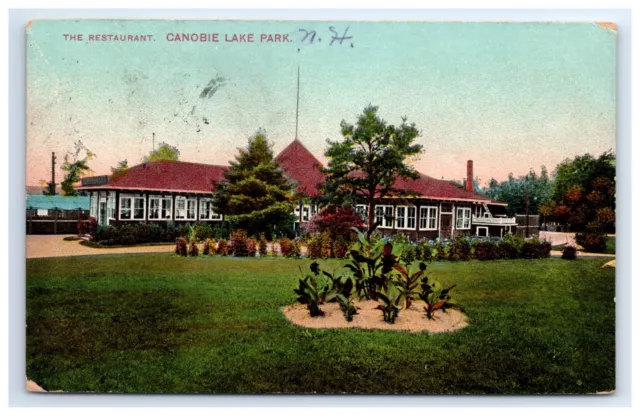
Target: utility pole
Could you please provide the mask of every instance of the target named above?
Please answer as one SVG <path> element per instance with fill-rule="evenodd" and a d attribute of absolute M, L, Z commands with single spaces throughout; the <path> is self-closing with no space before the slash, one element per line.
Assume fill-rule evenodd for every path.
<path fill-rule="evenodd" d="M 52 159 L 51 163 L 52 165 L 51 169 L 52 173 L 51 178 L 51 187 L 49 192 L 53 195 L 57 194 L 56 193 L 55 169 L 56 159 L 55 152 L 52 152 Z"/>
<path fill-rule="evenodd" d="M 152 133 L 152 151 L 155 152 L 155 133 Z"/>
<path fill-rule="evenodd" d="M 529 238 L 529 205 L 528 188 L 529 187 L 525 186 L 525 221 L 526 225 L 525 230 L 525 238 Z"/>
<path fill-rule="evenodd" d="M 298 140 L 298 124 L 299 104 L 299 97 L 300 79 L 300 75 L 299 66 L 298 64 L 297 79 L 297 91 L 296 112 L 296 118 L 295 133 L 295 137 L 294 139 Z"/>

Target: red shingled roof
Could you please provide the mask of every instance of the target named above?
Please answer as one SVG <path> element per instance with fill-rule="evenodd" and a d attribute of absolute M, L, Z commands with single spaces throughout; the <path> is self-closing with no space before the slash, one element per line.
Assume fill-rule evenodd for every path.
<path fill-rule="evenodd" d="M 275 160 L 285 172 L 297 185 L 296 190 L 299 194 L 310 197 L 318 196 L 320 193 L 317 186 L 324 181 L 324 176 L 321 171 L 322 165 L 318 159 L 296 138 L 276 156 Z"/>
<path fill-rule="evenodd" d="M 130 168 L 123 174 L 117 177 L 110 176 L 107 184 L 82 186 L 77 189 L 104 189 L 104 188 L 177 192 L 207 193 L 212 191 L 213 182 L 224 181 L 224 173 L 228 170 L 228 166 L 202 164 L 186 162 L 157 161 L 138 165 Z M 278 154 L 275 159 L 289 177 L 297 184 L 296 191 L 304 196 L 313 197 L 320 195 L 318 187 L 324 180 L 321 163 L 297 138 Z M 420 173 L 419 179 L 413 180 L 397 179 L 395 187 L 414 192 L 418 197 L 447 200 L 473 201 L 504 205 L 485 196 L 467 191 L 444 180 L 439 180 Z"/>
<path fill-rule="evenodd" d="M 110 176 L 107 185 L 79 187 L 82 189 L 102 189 L 106 188 L 165 191 L 170 192 L 196 192 L 201 193 L 212 192 L 213 181 L 220 182 L 224 177 L 224 173 L 229 168 L 224 166 L 174 161 L 155 161 L 134 166 L 126 170 L 124 174 L 116 177 Z"/>
<path fill-rule="evenodd" d="M 470 192 L 447 181 L 443 180 L 439 180 L 420 173 L 418 178 L 414 180 L 410 180 L 398 179 L 395 183 L 394 187 L 413 192 L 420 197 L 426 197 L 436 199 L 463 200 L 468 201 L 488 202 L 489 203 L 493 201 L 489 198 L 479 194 Z"/>

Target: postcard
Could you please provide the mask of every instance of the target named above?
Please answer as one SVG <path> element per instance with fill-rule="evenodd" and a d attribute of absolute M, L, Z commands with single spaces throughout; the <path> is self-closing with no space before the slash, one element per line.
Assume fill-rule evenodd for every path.
<path fill-rule="evenodd" d="M 26 378 L 28 391 L 79 393 L 256 394 L 412 394 L 421 395 L 610 394 L 615 392 L 616 106 L 616 23 L 604 22 L 250 21 L 212 20 L 67 20 L 34 20 L 27 23 L 26 254 Z"/>

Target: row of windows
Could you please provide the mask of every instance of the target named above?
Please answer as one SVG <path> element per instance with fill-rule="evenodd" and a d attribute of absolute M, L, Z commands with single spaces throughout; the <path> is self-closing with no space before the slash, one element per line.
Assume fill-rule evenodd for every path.
<path fill-rule="evenodd" d="M 438 219 L 438 207 L 434 206 L 420 206 L 418 216 L 416 221 L 416 214 L 418 207 L 414 206 L 395 206 L 395 216 L 394 214 L 394 205 L 375 205 L 375 220 L 379 227 L 384 228 L 391 228 L 411 230 L 415 230 L 417 221 L 419 230 L 436 230 L 439 228 Z M 456 208 L 456 229 L 470 229 L 471 225 L 471 208 Z M 366 219 L 367 213 L 367 205 L 356 205 L 356 212 Z M 450 213 L 452 208 L 448 208 Z"/>
<path fill-rule="evenodd" d="M 211 220 L 213 221 L 222 220 L 222 216 L 214 212 L 212 200 L 205 198 L 200 199 L 199 211 L 196 218 L 196 214 L 198 207 L 198 199 L 179 196 L 175 198 L 175 215 L 173 215 L 173 198 L 169 197 L 149 197 L 147 209 L 147 200 L 144 196 L 128 195 L 120 195 L 120 203 L 118 220 L 146 220 L 148 210 L 148 220 L 172 220 L 172 215 L 174 220 Z M 115 193 L 110 193 L 106 202 L 106 212 L 109 219 L 116 219 Z M 99 213 L 99 196 L 94 194 L 90 200 L 90 215 L 97 218 L 102 217 Z"/>

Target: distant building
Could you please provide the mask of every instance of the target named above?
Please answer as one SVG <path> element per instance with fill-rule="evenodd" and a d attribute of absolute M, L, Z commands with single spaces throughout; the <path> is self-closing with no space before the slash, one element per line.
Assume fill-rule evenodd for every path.
<path fill-rule="evenodd" d="M 218 223 L 224 220 L 224 215 L 216 214 L 212 206 L 212 193 L 214 182 L 224 181 L 226 166 L 181 162 L 160 161 L 140 164 L 130 168 L 117 176 L 110 175 L 84 178 L 78 190 L 88 192 L 90 199 L 90 213 L 101 225 L 140 222 L 201 222 Z M 375 209 L 378 228 L 384 234 L 403 232 L 416 241 L 421 238 L 450 238 L 456 235 L 501 236 L 509 232 L 516 233 L 516 220 L 506 216 L 506 203 L 498 202 L 472 191 L 473 162 L 468 160 L 465 187 L 461 189 L 448 181 L 440 180 L 421 174 L 417 180 L 397 180 L 397 187 L 415 193 L 413 197 L 384 198 Z M 296 228 L 309 221 L 318 211 L 316 202 L 320 194 L 318 187 L 323 181 L 322 164 L 297 138 L 278 154 L 275 159 L 295 184 L 296 192 L 302 197 L 294 212 L 297 219 Z M 365 205 L 357 205 L 356 210 L 365 217 L 366 209 Z"/>
<path fill-rule="evenodd" d="M 26 230 L 28 234 L 66 234 L 78 232 L 77 224 L 80 219 L 85 220 L 89 219 L 89 197 L 85 196 L 77 196 L 45 195 L 41 194 L 27 194 L 26 201 L 26 214 L 27 228 Z"/>

